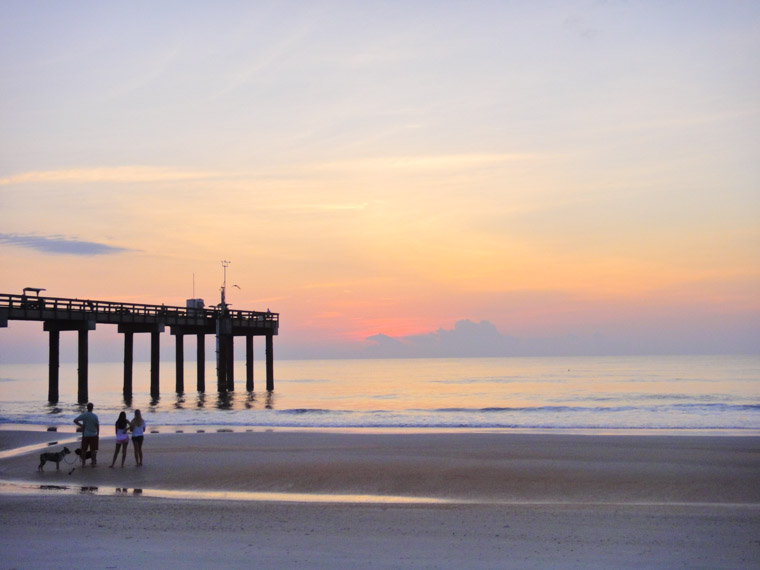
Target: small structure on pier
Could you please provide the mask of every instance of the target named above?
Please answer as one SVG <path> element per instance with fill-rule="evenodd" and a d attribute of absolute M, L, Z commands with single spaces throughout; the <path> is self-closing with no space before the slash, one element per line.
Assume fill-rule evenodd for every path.
<path fill-rule="evenodd" d="M 0 294 L 0 327 L 7 327 L 9 320 L 42 321 L 44 330 L 49 333 L 49 388 L 48 399 L 52 404 L 59 400 L 59 357 L 60 335 L 61 331 L 76 331 L 78 335 L 78 403 L 88 402 L 88 332 L 96 329 L 96 324 L 115 324 L 124 336 L 124 396 L 128 401 L 132 396 L 133 339 L 135 333 L 149 333 L 151 337 L 151 371 L 150 390 L 152 397 L 157 398 L 160 393 L 159 386 L 160 334 L 168 327 L 175 338 L 176 352 L 176 392 L 184 392 L 184 337 L 190 334 L 197 337 L 197 391 L 205 392 L 205 335 L 214 334 L 217 340 L 217 388 L 220 393 L 234 390 L 234 337 L 238 336 L 246 338 L 246 389 L 251 392 L 254 388 L 253 367 L 253 337 L 264 336 L 266 340 L 266 391 L 274 390 L 273 355 L 273 337 L 278 334 L 279 317 L 277 313 L 241 310 L 231 310 L 225 300 L 226 274 L 222 289 L 222 302 L 215 307 L 205 308 L 201 300 L 191 298 L 184 307 L 45 297 L 40 296 L 41 288 L 25 288 L 22 295 Z"/>

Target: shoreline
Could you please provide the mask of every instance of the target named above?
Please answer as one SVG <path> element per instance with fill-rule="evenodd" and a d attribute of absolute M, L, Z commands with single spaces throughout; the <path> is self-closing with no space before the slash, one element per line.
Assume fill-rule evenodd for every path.
<path fill-rule="evenodd" d="M 691 436 L 760 437 L 760 429 L 752 428 L 564 428 L 484 427 L 429 427 L 405 426 L 401 427 L 383 426 L 338 427 L 334 426 L 303 426 L 220 424 L 151 424 L 148 430 L 152 433 L 204 433 L 219 432 L 246 433 L 267 431 L 288 432 L 303 432 L 388 434 L 463 433 L 478 433 L 556 435 L 595 436 Z M 42 424 L 0 423 L 0 432 L 42 432 L 76 434 L 78 429 L 72 424 Z"/>

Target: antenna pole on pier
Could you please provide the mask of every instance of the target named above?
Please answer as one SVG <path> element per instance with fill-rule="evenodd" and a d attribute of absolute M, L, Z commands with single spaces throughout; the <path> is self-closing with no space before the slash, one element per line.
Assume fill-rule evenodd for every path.
<path fill-rule="evenodd" d="M 221 288 L 221 297 L 222 311 L 226 311 L 226 270 L 230 263 L 227 259 L 222 261 L 223 271 L 223 284 Z"/>
<path fill-rule="evenodd" d="M 234 390 L 234 350 L 232 328 L 232 323 L 227 309 L 226 296 L 226 270 L 230 263 L 229 259 L 221 262 L 223 269 L 223 282 L 221 289 L 220 316 L 216 323 L 217 329 L 217 384 L 219 392 L 225 392 Z"/>

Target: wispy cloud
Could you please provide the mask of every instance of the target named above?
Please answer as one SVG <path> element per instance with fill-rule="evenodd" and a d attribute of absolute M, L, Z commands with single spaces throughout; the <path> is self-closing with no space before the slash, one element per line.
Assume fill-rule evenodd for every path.
<path fill-rule="evenodd" d="M 308 211 L 316 211 L 333 212 L 348 211 L 365 210 L 369 205 L 366 203 L 336 203 L 314 204 L 286 205 L 283 209 L 292 209 Z"/>
<path fill-rule="evenodd" d="M 485 153 L 479 154 L 426 155 L 418 156 L 380 157 L 340 161 L 327 162 L 316 165 L 317 169 L 330 170 L 457 170 L 513 162 L 538 159 L 540 155 L 528 153 Z"/>
<path fill-rule="evenodd" d="M 109 255 L 132 251 L 128 248 L 120 247 L 99 243 L 68 238 L 58 235 L 47 236 L 14 234 L 0 234 L 0 244 L 7 244 L 13 246 L 31 249 L 47 254 L 58 255 L 71 255 L 86 256 Z"/>
<path fill-rule="evenodd" d="M 0 178 L 0 186 L 18 184 L 41 182 L 61 182 L 72 183 L 102 182 L 123 183 L 198 180 L 226 177 L 230 177 L 230 173 L 224 173 L 212 171 L 182 170 L 167 168 L 143 166 L 123 166 L 121 167 L 109 167 L 82 169 L 74 169 L 43 171 L 34 171 L 17 174 L 4 178 Z"/>

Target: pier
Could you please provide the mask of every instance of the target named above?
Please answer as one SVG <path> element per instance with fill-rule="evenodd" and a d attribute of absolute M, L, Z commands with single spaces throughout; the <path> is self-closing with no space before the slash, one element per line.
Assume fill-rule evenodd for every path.
<path fill-rule="evenodd" d="M 134 334 L 150 334 L 150 392 L 153 399 L 160 396 L 159 377 L 160 337 L 167 327 L 175 338 L 176 354 L 176 393 L 184 393 L 184 336 L 195 336 L 197 340 L 197 390 L 205 393 L 205 335 L 215 335 L 217 350 L 217 391 L 224 392 L 234 391 L 234 337 L 245 337 L 246 355 L 246 389 L 253 392 L 253 337 L 264 336 L 266 344 L 266 391 L 274 390 L 273 355 L 273 337 L 278 334 L 279 314 L 267 311 L 231 310 L 222 297 L 221 304 L 208 308 L 188 300 L 187 307 L 48 297 L 39 296 L 42 289 L 26 288 L 23 295 L 0 294 L 0 327 L 7 327 L 9 321 L 42 321 L 44 331 L 49 332 L 49 367 L 48 400 L 52 403 L 59 401 L 59 349 L 61 332 L 72 331 L 78 333 L 78 403 L 88 402 L 88 335 L 99 324 L 117 325 L 119 333 L 124 334 L 124 378 L 123 389 L 125 400 L 132 400 L 132 374 Z"/>

